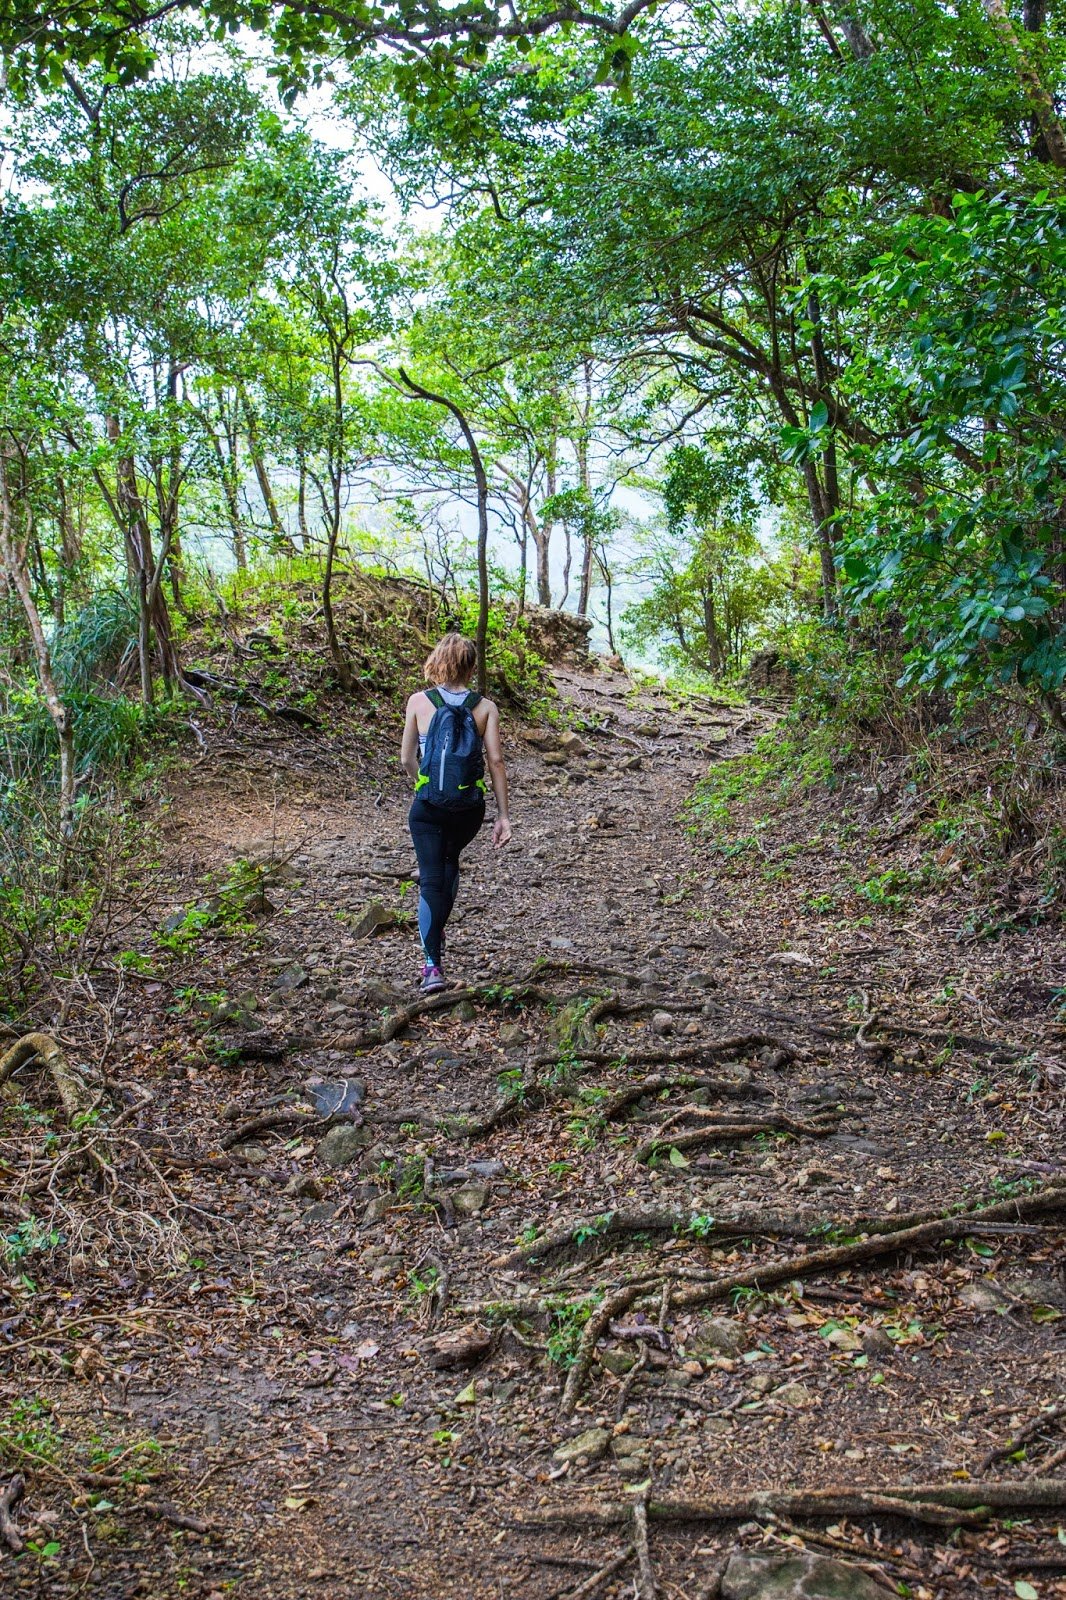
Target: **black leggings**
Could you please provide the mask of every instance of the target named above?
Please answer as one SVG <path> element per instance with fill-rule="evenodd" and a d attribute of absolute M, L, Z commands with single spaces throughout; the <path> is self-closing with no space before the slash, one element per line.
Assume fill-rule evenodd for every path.
<path fill-rule="evenodd" d="M 481 829 L 485 815 L 485 802 L 455 810 L 445 810 L 416 796 L 409 814 L 409 827 L 418 862 L 420 895 L 418 913 L 419 930 L 427 964 L 441 966 L 443 933 L 458 892 L 460 854 Z"/>

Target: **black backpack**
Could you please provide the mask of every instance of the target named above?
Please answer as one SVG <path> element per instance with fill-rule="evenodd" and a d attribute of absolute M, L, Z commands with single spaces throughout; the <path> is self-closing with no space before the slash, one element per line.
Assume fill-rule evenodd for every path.
<path fill-rule="evenodd" d="M 472 712 L 481 699 L 479 694 L 470 691 L 458 707 L 448 705 L 438 690 L 433 689 L 426 692 L 436 710 L 425 736 L 422 756 L 415 791 L 430 803 L 443 809 L 461 809 L 482 802 L 485 792 L 483 745 Z"/>

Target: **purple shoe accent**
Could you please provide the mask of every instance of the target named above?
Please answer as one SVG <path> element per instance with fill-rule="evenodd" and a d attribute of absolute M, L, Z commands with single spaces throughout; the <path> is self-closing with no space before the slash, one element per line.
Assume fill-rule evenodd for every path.
<path fill-rule="evenodd" d="M 427 995 L 440 991 L 446 987 L 446 981 L 439 967 L 427 963 L 423 969 L 423 973 L 420 985 L 420 994 Z"/>

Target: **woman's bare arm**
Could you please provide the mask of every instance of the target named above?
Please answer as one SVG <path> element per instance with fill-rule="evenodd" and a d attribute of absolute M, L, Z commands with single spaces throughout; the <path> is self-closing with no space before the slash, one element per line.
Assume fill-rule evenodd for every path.
<path fill-rule="evenodd" d="M 490 779 L 497 806 L 497 817 L 493 831 L 493 843 L 497 848 L 504 845 L 511 839 L 512 831 L 509 815 L 508 784 L 500 740 L 499 714 L 496 705 L 490 702 L 483 740 L 486 760 Z"/>
<path fill-rule="evenodd" d="M 419 750 L 418 727 L 415 705 L 416 696 L 411 696 L 407 703 L 405 724 L 402 737 L 400 758 L 403 769 L 412 782 L 416 781 L 419 770 Z"/>

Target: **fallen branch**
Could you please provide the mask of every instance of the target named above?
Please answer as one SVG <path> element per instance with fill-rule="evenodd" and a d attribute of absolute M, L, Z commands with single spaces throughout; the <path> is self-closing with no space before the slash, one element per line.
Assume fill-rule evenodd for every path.
<path fill-rule="evenodd" d="M 20 1554 L 24 1548 L 24 1541 L 13 1516 L 13 1509 L 25 1492 L 25 1480 L 21 1474 L 15 1474 L 0 1495 L 0 1538 L 15 1555 Z"/>
<path fill-rule="evenodd" d="M 16 1071 L 32 1062 L 38 1062 L 50 1075 L 61 1100 L 68 1123 L 88 1109 L 92 1099 L 91 1091 L 80 1076 L 69 1064 L 55 1040 L 48 1033 L 32 1032 L 20 1038 L 0 1056 L 0 1084 L 8 1081 Z"/>

